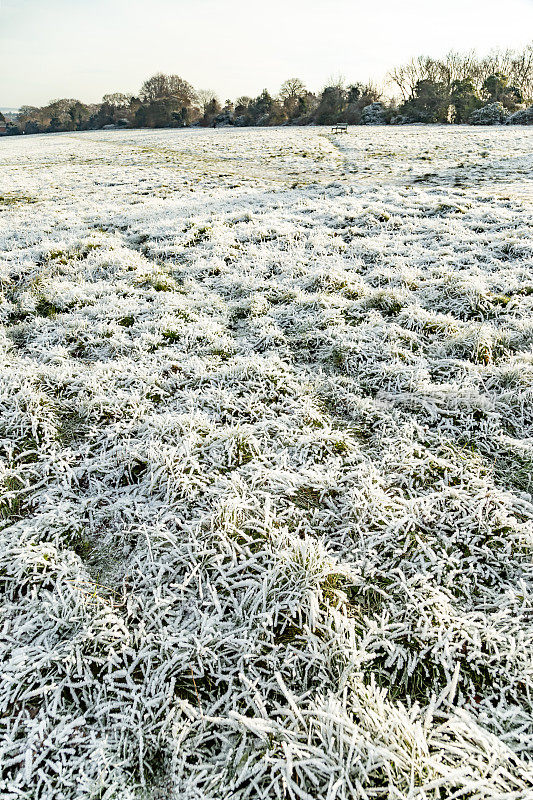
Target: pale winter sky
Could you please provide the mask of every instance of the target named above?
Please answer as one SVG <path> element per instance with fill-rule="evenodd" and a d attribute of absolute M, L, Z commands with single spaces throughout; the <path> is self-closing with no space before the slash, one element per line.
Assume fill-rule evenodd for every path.
<path fill-rule="evenodd" d="M 75 97 L 88 102 L 99 101 L 105 92 L 120 91 L 136 93 L 144 79 L 159 71 L 179 74 L 197 88 L 213 88 L 223 100 L 245 94 L 256 96 L 264 87 L 275 93 L 285 77 L 298 76 L 313 90 L 318 90 L 333 76 L 343 75 L 348 82 L 373 79 L 380 84 L 391 67 L 419 54 L 439 56 L 451 49 L 476 49 L 480 55 L 495 47 L 522 47 L 533 37 L 533 0 L 362 0 L 0 0 L 0 106 L 41 105 L 56 97 Z"/>

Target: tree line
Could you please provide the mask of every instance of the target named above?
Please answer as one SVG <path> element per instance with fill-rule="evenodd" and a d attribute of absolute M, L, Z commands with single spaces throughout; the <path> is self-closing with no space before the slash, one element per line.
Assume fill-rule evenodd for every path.
<path fill-rule="evenodd" d="M 299 78 L 289 78 L 274 96 L 266 89 L 256 98 L 245 96 L 223 102 L 211 90 L 195 90 L 189 82 L 178 76 L 159 73 L 146 80 L 137 95 L 119 93 L 105 94 L 101 103 L 87 104 L 72 98 L 57 99 L 42 107 L 22 106 L 15 119 L 5 120 L 0 113 L 0 123 L 7 123 L 7 133 L 38 133 L 100 129 L 108 127 L 187 127 L 303 125 L 328 125 L 342 122 L 350 124 L 464 123 L 485 124 L 512 122 L 533 124 L 533 42 L 520 51 L 496 51 L 481 59 L 474 53 L 451 52 L 442 59 L 421 56 L 392 70 L 388 77 L 398 97 L 388 99 L 373 83 L 346 83 L 340 79 L 331 82 L 318 93 L 311 92 Z"/>

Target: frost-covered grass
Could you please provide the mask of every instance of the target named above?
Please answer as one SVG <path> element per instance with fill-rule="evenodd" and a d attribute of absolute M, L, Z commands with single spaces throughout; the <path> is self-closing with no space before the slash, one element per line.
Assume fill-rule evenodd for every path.
<path fill-rule="evenodd" d="M 532 798 L 533 579 L 533 354 L 532 129 L 427 128 L 358 130 L 337 139 L 327 129 L 107 132 L 10 139 L 0 143 L 0 545 L 2 596 L 0 695 L 3 727 L 1 800 L 246 800 L 305 800 L 491 798 Z"/>

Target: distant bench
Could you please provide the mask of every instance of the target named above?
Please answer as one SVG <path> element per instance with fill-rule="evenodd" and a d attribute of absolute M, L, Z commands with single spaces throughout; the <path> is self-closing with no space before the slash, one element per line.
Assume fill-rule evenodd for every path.
<path fill-rule="evenodd" d="M 348 127 L 347 123 L 341 123 L 333 126 L 331 132 L 336 134 L 337 133 L 343 133 L 341 132 L 347 133 L 347 127 Z"/>

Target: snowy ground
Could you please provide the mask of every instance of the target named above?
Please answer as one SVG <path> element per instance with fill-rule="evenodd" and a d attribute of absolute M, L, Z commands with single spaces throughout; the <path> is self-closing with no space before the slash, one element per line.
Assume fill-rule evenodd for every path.
<path fill-rule="evenodd" d="M 480 798 L 532 798 L 533 502 L 533 129 L 362 128 L 334 138 L 327 129 L 103 132 L 6 139 L 0 143 L 0 572 L 2 599 L 0 687 L 2 800 L 132 800 L 166 800 Z"/>

